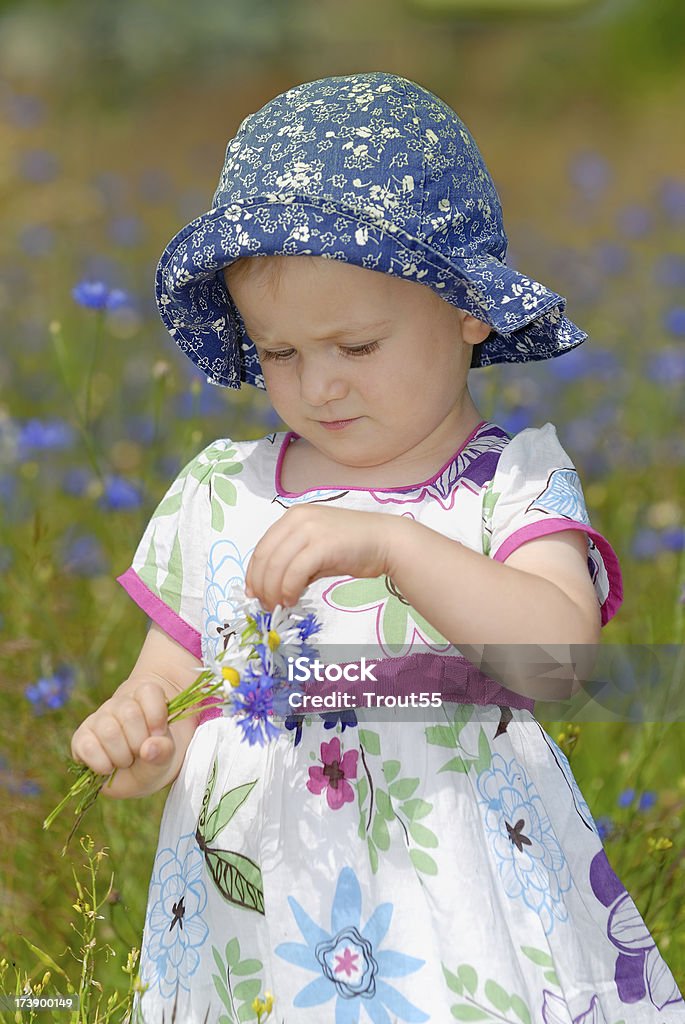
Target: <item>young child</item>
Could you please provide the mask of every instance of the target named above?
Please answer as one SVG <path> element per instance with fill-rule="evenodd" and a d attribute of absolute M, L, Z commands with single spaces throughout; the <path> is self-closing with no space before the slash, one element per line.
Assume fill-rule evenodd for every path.
<path fill-rule="evenodd" d="M 110 797 L 145 796 L 172 782 L 161 823 L 141 951 L 141 1020 L 192 1023 L 256 1020 L 259 997 L 279 1024 L 349 1024 L 468 1020 L 545 1024 L 674 1024 L 685 1020 L 683 999 L 633 901 L 607 860 L 594 820 L 561 750 L 533 718 L 534 697 L 559 696 L 505 659 L 497 674 L 478 671 L 483 645 L 592 645 L 621 602 L 621 574 L 612 547 L 590 525 L 578 477 L 551 424 L 510 435 L 480 415 L 468 391 L 469 368 L 560 357 L 587 337 L 563 315 L 564 298 L 505 265 L 506 244 L 498 195 L 472 137 L 449 105 L 406 78 L 376 71 L 329 78 L 293 87 L 244 120 L 231 141 L 212 209 L 179 231 L 162 255 L 156 283 L 160 312 L 175 341 L 215 385 L 263 388 L 288 429 L 253 441 L 215 440 L 183 469 L 156 510 L 121 584 L 154 622 L 130 677 L 73 735 L 72 754 L 102 774 L 118 768 Z M 208 706 L 199 717 L 167 726 L 166 700 L 193 680 L 202 660 L 222 649 L 235 614 L 229 595 L 236 580 L 268 610 L 306 599 L 323 625 L 316 644 L 380 651 L 378 693 L 397 696 L 429 694 L 429 707 L 407 712 L 364 704 L 287 719 L 281 735 L 263 746 L 247 744 L 235 720 Z M 359 697 L 359 684 L 337 687 Z"/>

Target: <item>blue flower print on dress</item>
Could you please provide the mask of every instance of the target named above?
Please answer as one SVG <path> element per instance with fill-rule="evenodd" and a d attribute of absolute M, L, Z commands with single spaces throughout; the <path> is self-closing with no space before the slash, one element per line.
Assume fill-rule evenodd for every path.
<path fill-rule="evenodd" d="M 662 957 L 633 900 L 613 870 L 603 849 L 594 856 L 590 866 L 589 878 L 592 890 L 598 899 L 609 911 L 607 936 L 618 952 L 614 970 L 614 979 L 619 999 L 626 1004 L 633 1004 L 647 998 L 660 1011 L 666 1006 L 684 1002 L 672 974 Z"/>
<path fill-rule="evenodd" d="M 163 998 L 172 998 L 179 987 L 189 992 L 192 976 L 200 965 L 199 949 L 208 937 L 208 927 L 202 915 L 207 903 L 207 891 L 203 880 L 203 859 L 192 832 L 180 837 L 175 849 L 163 848 L 157 853 L 151 878 L 145 927 L 145 943 L 141 956 L 141 980 L 152 989 L 158 987 Z"/>
<path fill-rule="evenodd" d="M 589 525 L 590 521 L 586 508 L 581 483 L 577 472 L 571 468 L 556 469 L 551 473 L 544 491 L 532 502 L 527 511 L 538 510 L 560 516 Z"/>
<path fill-rule="evenodd" d="M 318 977 L 307 984 L 295 997 L 293 1006 L 301 1008 L 318 1006 L 336 998 L 336 1024 L 358 1024 L 362 1005 L 373 1024 L 394 1024 L 394 1019 L 406 1022 L 425 1022 L 431 1018 L 411 1003 L 393 987 L 384 981 L 383 977 L 402 977 L 417 971 L 426 962 L 395 951 L 378 949 L 389 928 L 394 908 L 392 903 L 381 903 L 371 915 L 365 926 L 361 927 L 362 897 L 360 884 L 353 869 L 345 866 L 340 873 L 332 906 L 330 931 L 315 923 L 293 896 L 287 900 L 307 945 L 289 942 L 276 946 L 275 953 L 296 966 L 316 973 Z"/>
<path fill-rule="evenodd" d="M 213 649 L 209 651 L 203 650 L 203 657 L 210 655 L 214 657 L 224 648 L 224 637 L 228 632 L 236 609 L 228 596 L 235 582 L 244 585 L 247 563 L 251 552 L 242 553 L 233 541 L 223 539 L 215 542 L 209 550 L 207 568 L 207 578 L 203 613 L 205 624 L 202 641 L 207 647 L 213 642 Z"/>
<path fill-rule="evenodd" d="M 483 799 L 480 803 L 483 810 L 487 838 L 498 864 L 499 873 L 506 893 L 511 899 L 520 899 L 539 916 L 547 935 L 551 934 L 556 920 L 565 921 L 569 916 L 561 894 L 572 886 L 570 870 L 542 801 L 520 763 L 514 758 L 508 764 L 500 754 L 494 754 L 489 768 L 477 775 L 477 788 Z"/>

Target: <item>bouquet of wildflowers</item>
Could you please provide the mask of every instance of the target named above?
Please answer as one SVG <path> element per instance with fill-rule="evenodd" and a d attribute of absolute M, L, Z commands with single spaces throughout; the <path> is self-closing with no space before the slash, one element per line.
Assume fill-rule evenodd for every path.
<path fill-rule="evenodd" d="M 235 612 L 230 624 L 230 632 L 224 633 L 224 649 L 208 657 L 196 680 L 188 687 L 168 702 L 168 723 L 197 714 L 209 696 L 225 715 L 233 716 L 242 730 L 242 740 L 261 745 L 280 734 L 280 730 L 272 721 L 274 714 L 285 716 L 289 711 L 288 696 L 294 689 L 288 678 L 289 659 L 304 657 L 313 660 L 318 652 L 307 642 L 321 627 L 313 612 L 306 611 L 303 601 L 287 609 L 277 605 L 273 612 L 264 612 L 257 599 L 248 599 L 239 583 L 234 585 L 229 599 Z M 94 802 L 99 792 L 116 774 L 117 769 L 104 777 L 81 763 L 69 758 L 68 770 L 78 776 L 67 794 L 45 820 L 42 826 L 47 829 L 67 804 L 75 799 L 75 821 L 64 848 L 68 845 L 85 812 Z"/>

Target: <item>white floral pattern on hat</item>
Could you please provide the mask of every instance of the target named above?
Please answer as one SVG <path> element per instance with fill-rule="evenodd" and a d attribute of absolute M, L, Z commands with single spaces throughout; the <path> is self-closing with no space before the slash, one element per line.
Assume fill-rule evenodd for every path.
<path fill-rule="evenodd" d="M 244 256 L 305 254 L 335 259 L 430 286 L 440 297 L 492 325 L 491 335 L 474 349 L 472 366 L 549 359 L 580 345 L 588 336 L 563 315 L 566 299 L 506 265 L 507 242 L 499 197 L 474 139 L 453 110 L 437 96 L 406 78 L 379 71 L 327 78 L 295 86 L 245 118 L 228 146 L 212 209 L 183 228 L 168 244 L 157 267 L 156 296 L 162 319 L 176 342 L 213 383 L 238 389 L 243 382 L 265 389 L 259 359 L 219 270 Z"/>

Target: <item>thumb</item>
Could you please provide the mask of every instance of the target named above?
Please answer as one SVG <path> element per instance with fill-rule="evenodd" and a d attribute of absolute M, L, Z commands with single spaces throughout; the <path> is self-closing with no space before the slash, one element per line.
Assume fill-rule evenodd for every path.
<path fill-rule="evenodd" d="M 145 740 L 141 747 L 140 752 L 141 759 L 146 762 L 158 766 L 166 765 L 171 759 L 174 753 L 175 747 L 173 738 L 167 727 L 167 729 L 162 735 L 152 735 Z"/>

